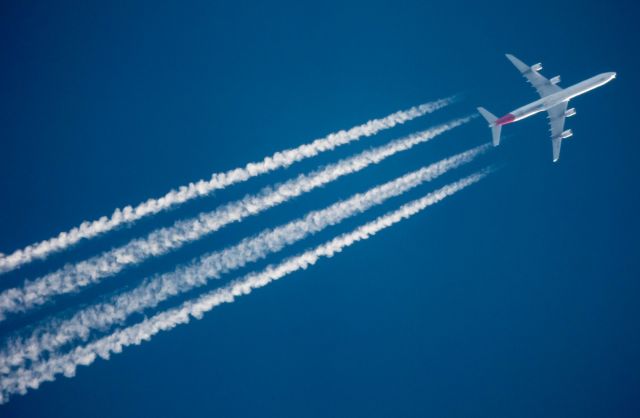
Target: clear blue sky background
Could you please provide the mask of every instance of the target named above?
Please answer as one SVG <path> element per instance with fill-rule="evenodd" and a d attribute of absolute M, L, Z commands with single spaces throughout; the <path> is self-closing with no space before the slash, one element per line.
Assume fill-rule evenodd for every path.
<path fill-rule="evenodd" d="M 135 236 L 359 150 L 470 112 L 479 104 L 501 115 L 537 97 L 502 54 L 509 51 L 528 63 L 543 61 L 545 76 L 562 75 L 565 86 L 605 71 L 618 71 L 617 80 L 573 102 L 578 114 L 566 122 L 576 135 L 564 144 L 561 162 L 553 165 L 545 117 L 539 116 L 505 128 L 504 145 L 467 168 L 329 230 L 271 258 L 270 262 L 322 241 L 488 163 L 505 164 L 503 169 L 482 183 L 335 257 L 210 313 L 202 320 L 174 330 L 112 358 L 80 369 L 75 379 L 61 378 L 0 407 L 0 417 L 246 416 L 489 417 L 632 417 L 640 415 L 639 222 L 637 104 L 637 6 L 632 2 L 573 1 L 483 2 L 369 1 L 357 2 L 154 2 L 4 2 L 0 9 L 0 251 L 7 253 L 130 203 L 136 203 L 180 185 L 415 104 L 461 92 L 460 103 L 405 126 L 195 202 L 2 277 L 3 288 L 124 242 Z M 485 122 L 478 119 L 440 138 L 212 236 L 164 258 L 133 269 L 108 283 L 34 315 L 1 325 L 3 335 L 49 312 L 93 301 L 98 294 L 136 283 L 150 273 L 172 269 L 176 264 L 302 214 L 489 139 Z"/>

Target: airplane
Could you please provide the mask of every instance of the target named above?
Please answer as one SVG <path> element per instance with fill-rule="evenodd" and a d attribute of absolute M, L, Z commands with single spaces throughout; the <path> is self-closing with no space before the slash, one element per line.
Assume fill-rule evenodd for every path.
<path fill-rule="evenodd" d="M 518 121 L 543 111 L 547 111 L 550 127 L 553 158 L 553 162 L 558 162 L 562 141 L 574 135 L 571 130 L 564 130 L 565 117 L 575 116 L 576 112 L 574 108 L 567 109 L 569 101 L 573 98 L 603 85 L 616 78 L 616 72 L 608 72 L 600 74 L 564 89 L 559 86 L 560 76 L 556 76 L 550 79 L 546 78 L 539 73 L 543 65 L 539 63 L 529 66 L 511 54 L 505 55 L 535 89 L 541 98 L 531 103 L 517 109 L 499 118 L 482 107 L 477 108 L 480 114 L 486 119 L 492 132 L 492 141 L 494 146 L 499 146 L 500 140 L 501 126 Z"/>

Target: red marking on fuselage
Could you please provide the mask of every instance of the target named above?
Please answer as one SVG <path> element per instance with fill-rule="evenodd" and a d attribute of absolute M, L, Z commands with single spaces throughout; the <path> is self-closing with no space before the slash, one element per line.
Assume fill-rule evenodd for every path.
<path fill-rule="evenodd" d="M 511 123 L 515 121 L 515 116 L 512 114 L 508 114 L 500 118 L 495 121 L 495 125 L 499 125 L 500 126 L 505 125 L 509 123 Z"/>

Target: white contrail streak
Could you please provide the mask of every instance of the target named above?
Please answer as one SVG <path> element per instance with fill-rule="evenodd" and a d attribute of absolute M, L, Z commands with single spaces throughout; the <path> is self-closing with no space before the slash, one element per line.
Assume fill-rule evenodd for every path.
<path fill-rule="evenodd" d="M 456 98 L 450 97 L 396 112 L 383 118 L 370 120 L 364 124 L 326 136 L 295 148 L 278 152 L 258 162 L 251 162 L 242 167 L 215 174 L 208 180 L 202 180 L 172 190 L 160 198 L 148 200 L 134 207 L 130 206 L 116 209 L 110 216 L 104 216 L 97 220 L 84 222 L 80 225 L 49 239 L 31 245 L 7 255 L 0 253 L 0 273 L 13 270 L 36 259 L 43 259 L 53 253 L 61 251 L 83 240 L 92 238 L 114 229 L 124 224 L 132 223 L 144 217 L 161 212 L 195 198 L 208 195 L 212 192 L 266 173 L 282 168 L 340 146 L 380 132 L 437 110 L 453 102 Z"/>
<path fill-rule="evenodd" d="M 195 299 L 185 302 L 178 307 L 157 314 L 135 325 L 124 328 L 81 347 L 77 347 L 66 354 L 58 356 L 52 356 L 48 360 L 32 364 L 30 368 L 22 368 L 16 371 L 12 375 L 0 378 L 0 402 L 7 402 L 12 394 L 24 394 L 29 389 L 37 389 L 42 382 L 54 380 L 57 375 L 62 374 L 68 377 L 74 376 L 78 366 L 92 364 L 98 356 L 107 359 L 114 353 L 120 353 L 124 347 L 140 344 L 162 331 L 170 330 L 180 324 L 187 324 L 192 317 L 198 319 L 220 304 L 233 302 L 236 297 L 248 294 L 253 290 L 264 286 L 291 273 L 314 264 L 321 258 L 328 258 L 359 241 L 365 240 L 379 232 L 413 215 L 480 180 L 487 175 L 488 171 L 481 171 L 404 205 L 397 210 L 386 214 L 348 233 L 340 235 L 324 244 L 290 258 L 275 266 L 269 266 L 259 273 L 251 273 L 220 288 L 207 293 Z"/>
<path fill-rule="evenodd" d="M 96 283 L 121 271 L 126 267 L 139 263 L 151 257 L 160 256 L 218 230 L 229 223 L 240 221 L 249 216 L 254 215 L 335 180 L 343 176 L 357 172 L 372 164 L 376 164 L 388 157 L 431 139 L 470 120 L 471 116 L 454 120 L 436 127 L 392 141 L 385 145 L 362 152 L 352 157 L 344 159 L 307 174 L 302 174 L 297 177 L 273 187 L 265 187 L 255 195 L 248 195 L 241 199 L 224 205 L 212 211 L 187 220 L 178 221 L 169 227 L 159 229 L 142 238 L 137 239 L 82 262 L 67 265 L 61 269 L 31 281 L 26 281 L 22 287 L 8 289 L 0 294 L 0 320 L 6 319 L 7 314 L 26 311 L 47 302 L 51 297 L 76 291 L 83 287 Z"/>
<path fill-rule="evenodd" d="M 340 201 L 324 209 L 313 211 L 303 217 L 273 229 L 267 229 L 253 237 L 245 239 L 233 246 L 201 257 L 190 265 L 145 281 L 135 289 L 115 296 L 111 300 L 85 308 L 66 320 L 56 320 L 34 329 L 29 338 L 12 338 L 0 355 L 0 373 L 7 374 L 13 369 L 24 366 L 26 362 L 39 360 L 43 352 L 52 352 L 77 339 L 86 340 L 95 329 L 104 330 L 115 324 L 119 323 L 135 312 L 154 307 L 165 300 L 177 294 L 186 292 L 224 274 L 265 257 L 347 218 L 353 216 L 435 178 L 472 160 L 489 148 L 488 144 L 479 146 L 404 175 L 360 194 L 356 194 L 346 200 Z"/>

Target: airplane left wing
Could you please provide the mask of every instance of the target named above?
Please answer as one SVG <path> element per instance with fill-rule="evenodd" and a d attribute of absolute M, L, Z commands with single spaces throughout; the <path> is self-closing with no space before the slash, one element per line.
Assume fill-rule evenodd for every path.
<path fill-rule="evenodd" d="M 544 97 L 562 90 L 563 89 L 540 74 L 537 70 L 526 64 L 511 54 L 506 54 L 506 56 L 527 80 L 536 90 L 541 97 Z"/>
<path fill-rule="evenodd" d="M 560 154 L 562 140 L 564 139 L 564 126 L 566 115 L 566 110 L 568 105 L 568 101 L 557 105 L 547 110 L 550 127 L 553 156 L 553 161 L 557 162 L 559 158 Z M 570 135 L 570 130 L 566 132 Z"/>

